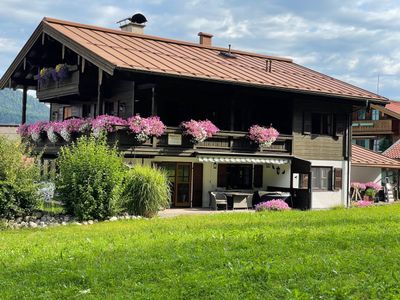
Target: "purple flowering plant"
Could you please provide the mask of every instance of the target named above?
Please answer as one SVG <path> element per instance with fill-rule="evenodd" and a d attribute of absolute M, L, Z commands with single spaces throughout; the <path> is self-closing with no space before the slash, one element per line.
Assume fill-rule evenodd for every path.
<path fill-rule="evenodd" d="M 21 138 L 28 138 L 30 136 L 29 133 L 28 128 L 29 130 L 29 125 L 25 124 L 21 124 L 17 129 L 18 130 L 16 130 L 18 134 L 19 134 Z"/>
<path fill-rule="evenodd" d="M 42 121 L 38 121 L 28 127 L 28 134 L 34 142 L 39 142 L 42 138 L 45 133 L 45 128 L 47 124 L 47 122 Z"/>
<path fill-rule="evenodd" d="M 62 128 L 62 122 L 54 121 L 50 122 L 48 122 L 44 127 L 45 132 L 46 130 L 47 136 L 50 142 L 55 143 L 59 141 L 60 139 L 60 135 Z"/>
<path fill-rule="evenodd" d="M 269 147 L 271 146 L 273 142 L 275 142 L 279 135 L 279 132 L 274 128 L 272 126 L 267 128 L 262 126 L 256 125 L 254 125 L 250 127 L 248 134 L 249 139 L 258 144 L 262 147 Z"/>
<path fill-rule="evenodd" d="M 91 121 L 92 130 L 93 134 L 95 137 L 99 137 L 102 133 L 110 132 L 114 132 L 117 130 L 117 126 L 127 126 L 128 122 L 125 120 L 121 118 L 115 116 L 105 115 L 100 115 Z"/>
<path fill-rule="evenodd" d="M 255 210 L 258 212 L 267 211 L 282 211 L 289 210 L 291 209 L 288 204 L 284 201 L 279 199 L 271 199 L 273 200 L 262 202 L 260 203 L 255 206 Z"/>
<path fill-rule="evenodd" d="M 165 131 L 166 127 L 163 123 L 158 116 L 153 116 L 146 118 L 140 117 L 140 115 L 136 115 L 128 119 L 127 123 L 128 123 L 130 129 L 135 135 L 136 140 L 140 142 L 144 142 L 150 138 L 148 137 L 155 136 L 160 137 Z"/>
<path fill-rule="evenodd" d="M 46 86 L 47 85 L 49 81 L 52 76 L 53 69 L 51 68 L 41 68 L 38 74 L 38 78 L 39 86 L 42 87 Z"/>
<path fill-rule="evenodd" d="M 60 134 L 63 138 L 65 141 L 70 142 L 72 139 L 74 134 L 83 133 L 87 133 L 90 131 L 91 127 L 91 120 L 89 119 L 72 118 L 70 119 L 64 120 L 61 125 L 61 129 Z"/>
<path fill-rule="evenodd" d="M 206 119 L 207 120 L 199 120 L 201 121 L 192 120 L 184 122 L 182 122 L 180 126 L 183 130 L 183 134 L 189 136 L 191 136 L 191 139 L 193 143 L 198 143 L 202 142 L 208 138 L 212 137 L 215 134 L 220 131 L 218 127 L 217 127 L 210 121 Z"/>

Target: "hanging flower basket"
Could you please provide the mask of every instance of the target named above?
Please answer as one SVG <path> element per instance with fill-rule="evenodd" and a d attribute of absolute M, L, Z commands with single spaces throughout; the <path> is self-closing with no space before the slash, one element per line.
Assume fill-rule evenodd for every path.
<path fill-rule="evenodd" d="M 39 72 L 37 76 L 38 78 L 39 87 L 42 88 L 47 86 L 51 77 L 52 77 L 53 69 L 51 68 L 42 68 Z"/>
<path fill-rule="evenodd" d="M 66 142 L 70 142 L 80 135 L 86 134 L 90 132 L 91 126 L 91 120 L 87 119 L 71 118 L 73 119 L 64 120 L 62 123 L 60 134 Z"/>
<path fill-rule="evenodd" d="M 181 127 L 183 131 L 183 135 L 189 136 L 191 138 L 191 142 L 195 144 L 205 141 L 206 139 L 211 137 L 215 134 L 220 131 L 219 128 L 214 125 L 211 121 L 207 120 L 199 120 L 201 121 L 189 120 L 191 121 L 182 122 L 180 126 Z"/>
<path fill-rule="evenodd" d="M 135 138 L 137 142 L 142 143 L 146 142 L 150 137 L 154 136 L 159 137 L 164 134 L 166 127 L 163 123 L 158 116 L 154 116 L 146 118 L 142 118 L 140 115 L 136 115 L 128 119 L 128 124 L 131 131 L 135 134 Z"/>
<path fill-rule="evenodd" d="M 46 134 L 47 132 L 47 137 L 51 143 L 56 143 L 62 140 L 61 139 L 60 133 L 62 128 L 62 122 L 48 122 L 45 126 Z"/>
<path fill-rule="evenodd" d="M 43 121 L 39 121 L 33 124 L 28 127 L 28 133 L 30 137 L 35 143 L 39 143 L 41 141 L 45 138 L 46 134 L 45 128 L 47 124 L 48 123 Z"/>
<path fill-rule="evenodd" d="M 274 128 L 272 126 L 267 128 L 262 126 L 256 125 L 254 125 L 250 127 L 248 135 L 249 139 L 263 148 L 264 147 L 269 147 L 275 142 L 279 135 L 279 132 Z"/>
<path fill-rule="evenodd" d="M 92 132 L 95 137 L 99 137 L 100 135 L 112 132 L 115 132 L 118 128 L 118 126 L 127 126 L 128 122 L 127 121 L 115 116 L 104 115 L 100 115 L 91 121 L 92 131 Z"/>

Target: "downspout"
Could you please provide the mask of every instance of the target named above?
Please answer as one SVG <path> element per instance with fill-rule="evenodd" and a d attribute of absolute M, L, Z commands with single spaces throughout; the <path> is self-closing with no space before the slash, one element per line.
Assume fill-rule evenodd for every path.
<path fill-rule="evenodd" d="M 346 199 L 346 207 L 349 208 L 350 206 L 350 179 L 351 169 L 350 171 L 351 165 L 351 155 L 352 157 L 351 149 L 352 129 L 352 113 L 349 113 L 347 119 L 347 146 L 346 144 L 347 152 L 347 178 Z"/>

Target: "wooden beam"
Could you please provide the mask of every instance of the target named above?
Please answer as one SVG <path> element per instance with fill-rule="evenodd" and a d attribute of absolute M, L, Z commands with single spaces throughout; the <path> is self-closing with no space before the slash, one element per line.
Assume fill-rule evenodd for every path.
<path fill-rule="evenodd" d="M 134 116 L 135 112 L 135 83 L 133 80 L 132 85 L 132 95 L 131 102 L 132 100 L 131 116 Z"/>
<path fill-rule="evenodd" d="M 42 36 L 42 45 L 46 44 L 45 43 L 45 34 L 43 31 Z"/>
<path fill-rule="evenodd" d="M 82 62 L 81 71 L 83 74 L 85 71 L 85 58 L 82 58 Z"/>
<path fill-rule="evenodd" d="M 26 122 L 26 115 L 27 99 L 27 86 L 25 86 L 23 87 L 22 104 L 22 113 L 21 124 L 25 124 Z"/>
<path fill-rule="evenodd" d="M 155 87 L 152 87 L 152 97 L 151 102 L 152 100 L 151 105 L 151 112 L 152 116 L 155 116 L 157 114 L 157 110 L 155 100 Z"/>
<path fill-rule="evenodd" d="M 99 67 L 98 76 L 98 84 L 97 93 L 98 91 L 97 98 L 97 113 L 96 111 L 97 116 L 101 115 L 104 113 L 102 100 L 101 87 L 103 79 L 103 72 Z"/>
<path fill-rule="evenodd" d="M 64 60 L 65 56 L 65 46 L 63 43 L 62 48 L 62 60 Z"/>
<path fill-rule="evenodd" d="M 26 68 L 26 64 L 27 60 L 26 62 L 26 57 L 24 57 L 23 62 L 23 69 L 25 72 Z"/>

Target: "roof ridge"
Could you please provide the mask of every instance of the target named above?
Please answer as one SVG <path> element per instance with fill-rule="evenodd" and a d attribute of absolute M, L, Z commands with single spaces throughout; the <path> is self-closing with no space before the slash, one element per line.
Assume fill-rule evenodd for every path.
<path fill-rule="evenodd" d="M 145 39 L 154 40 L 169 43 L 191 46 L 208 49 L 222 51 L 230 51 L 236 54 L 240 54 L 245 55 L 262 58 L 275 60 L 288 62 L 292 63 L 294 61 L 289 58 L 267 55 L 251 52 L 220 47 L 203 45 L 196 43 L 165 38 L 157 36 L 142 34 L 133 33 L 125 31 L 98 26 L 63 20 L 48 17 L 44 17 L 42 21 L 49 23 L 56 23 L 61 25 L 65 25 L 84 28 L 89 29 L 101 31 L 109 33 L 122 35 Z"/>

